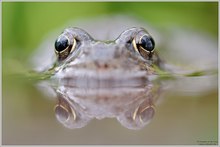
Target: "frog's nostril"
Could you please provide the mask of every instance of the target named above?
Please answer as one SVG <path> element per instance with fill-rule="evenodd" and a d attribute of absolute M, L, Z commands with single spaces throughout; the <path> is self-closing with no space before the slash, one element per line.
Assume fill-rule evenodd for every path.
<path fill-rule="evenodd" d="M 108 64 L 105 63 L 103 67 L 106 68 L 108 68 Z"/>
<path fill-rule="evenodd" d="M 105 69 L 109 68 L 109 64 L 107 63 L 101 63 L 97 61 L 94 62 L 97 68 L 101 69 Z"/>

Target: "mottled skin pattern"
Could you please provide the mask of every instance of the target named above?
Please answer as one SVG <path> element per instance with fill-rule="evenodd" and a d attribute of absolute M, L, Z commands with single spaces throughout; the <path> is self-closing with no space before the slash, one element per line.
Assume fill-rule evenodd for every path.
<path fill-rule="evenodd" d="M 72 44 L 76 39 L 76 45 L 71 53 L 64 57 L 61 54 L 57 54 L 58 59 L 54 65 L 53 69 L 55 73 L 51 79 L 56 83 L 53 88 L 57 94 L 58 100 L 58 104 L 55 108 L 55 112 L 58 120 L 65 126 L 69 128 L 80 128 L 84 126 L 93 118 L 101 119 L 107 117 L 115 117 L 126 127 L 132 129 L 140 129 L 150 121 L 154 114 L 154 106 L 153 104 L 158 95 L 159 86 L 151 82 L 150 77 L 155 75 L 152 65 L 161 66 L 161 62 L 155 51 L 151 55 L 151 57 L 141 55 L 134 47 L 133 40 L 137 42 L 140 37 L 145 34 L 149 35 L 145 29 L 141 28 L 133 28 L 125 30 L 115 41 L 98 41 L 92 38 L 88 33 L 81 29 L 77 28 L 68 28 L 60 35 L 67 37 Z"/>

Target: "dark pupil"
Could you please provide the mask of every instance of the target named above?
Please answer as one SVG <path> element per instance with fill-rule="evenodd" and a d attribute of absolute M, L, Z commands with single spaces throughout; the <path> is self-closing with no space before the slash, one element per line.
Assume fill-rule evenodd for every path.
<path fill-rule="evenodd" d="M 67 38 L 63 37 L 58 39 L 55 41 L 55 49 L 59 52 L 63 51 L 65 49 L 69 46 Z"/>
<path fill-rule="evenodd" d="M 145 36 L 143 36 L 141 40 L 141 46 L 145 49 L 149 51 L 152 51 L 153 50 L 155 45 L 154 41 L 151 37 Z"/>

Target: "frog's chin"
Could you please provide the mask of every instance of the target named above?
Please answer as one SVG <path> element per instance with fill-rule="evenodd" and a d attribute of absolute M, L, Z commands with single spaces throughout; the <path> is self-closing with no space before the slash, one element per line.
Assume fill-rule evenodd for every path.
<path fill-rule="evenodd" d="M 71 86 L 75 87 L 74 86 L 85 88 L 91 88 L 89 87 L 96 88 L 102 88 L 121 87 L 138 87 L 146 85 L 146 84 L 149 79 L 146 71 L 136 71 L 138 72 L 130 71 L 123 71 L 119 70 L 109 71 L 87 71 L 89 70 L 84 71 L 80 70 L 76 71 L 72 70 L 67 70 L 62 72 L 57 73 L 54 77 L 55 80 L 60 82 L 58 83 L 61 85 Z"/>

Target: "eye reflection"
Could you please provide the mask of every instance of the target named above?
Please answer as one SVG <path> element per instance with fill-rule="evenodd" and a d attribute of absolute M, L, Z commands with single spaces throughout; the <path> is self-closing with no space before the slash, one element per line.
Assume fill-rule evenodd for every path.
<path fill-rule="evenodd" d="M 91 119 L 100 119 L 112 117 L 116 118 L 121 124 L 123 126 L 129 129 L 138 130 L 143 128 L 150 123 L 154 116 L 155 112 L 155 106 L 154 104 L 158 97 L 153 97 L 154 93 L 159 91 L 159 87 L 154 88 L 153 83 L 149 82 L 144 84 L 140 81 L 139 86 L 136 81 L 134 88 L 131 84 L 127 90 L 122 87 L 117 87 L 115 90 L 109 87 L 93 89 L 93 85 L 82 84 L 82 82 L 88 83 L 90 81 L 86 81 L 81 81 L 82 86 L 78 87 L 71 85 L 67 86 L 67 80 L 63 83 L 66 87 L 65 91 L 69 91 L 69 95 L 60 89 L 58 91 L 58 97 L 59 95 L 58 104 L 55 110 L 56 117 L 58 121 L 66 127 L 72 129 L 81 128 L 88 124 Z M 96 85 L 95 80 L 93 84 Z M 126 85 L 126 81 L 123 81 L 124 83 Z M 132 90 L 130 89 L 132 86 Z"/>

